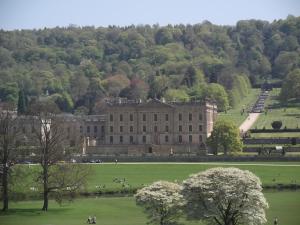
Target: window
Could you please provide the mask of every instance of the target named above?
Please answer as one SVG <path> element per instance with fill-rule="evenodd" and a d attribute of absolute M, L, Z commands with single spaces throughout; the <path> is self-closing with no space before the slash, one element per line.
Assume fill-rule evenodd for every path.
<path fill-rule="evenodd" d="M 189 132 L 192 132 L 192 125 L 189 125 Z"/>
<path fill-rule="evenodd" d="M 130 142 L 132 145 L 133 141 L 133 136 L 130 136 Z"/>
<path fill-rule="evenodd" d="M 25 127 L 22 127 L 22 133 L 26 134 L 24 133 L 26 133 Z"/>
<path fill-rule="evenodd" d="M 105 130 L 104 126 L 101 126 L 101 133 L 104 133 L 105 131 Z"/>
<path fill-rule="evenodd" d="M 203 114 L 199 113 L 199 120 L 202 120 L 202 115 Z"/>
<path fill-rule="evenodd" d="M 34 126 L 32 126 L 31 129 L 31 133 L 34 133 L 35 131 Z"/>
<path fill-rule="evenodd" d="M 180 112 L 179 116 L 178 120 L 179 118 L 179 121 L 182 121 L 182 114 Z"/>
<path fill-rule="evenodd" d="M 133 132 L 133 126 L 130 126 L 130 132 Z"/>
<path fill-rule="evenodd" d="M 80 127 L 80 133 L 84 132 L 83 131 L 83 127 L 81 125 Z"/>
<path fill-rule="evenodd" d="M 168 135 L 166 135 L 165 138 L 165 142 L 168 142 L 169 140 Z"/>
<path fill-rule="evenodd" d="M 123 143 L 123 136 L 120 136 L 119 139 L 120 143 Z"/>
<path fill-rule="evenodd" d="M 157 114 L 154 114 L 154 121 L 157 121 L 158 119 Z"/>
<path fill-rule="evenodd" d="M 167 114 L 165 114 L 165 121 L 168 121 L 169 119 L 169 115 Z"/>
<path fill-rule="evenodd" d="M 130 121 L 133 121 L 133 114 L 130 114 Z"/>
<path fill-rule="evenodd" d="M 123 121 L 123 114 L 120 114 L 120 121 Z"/>
<path fill-rule="evenodd" d="M 110 136 L 110 144 L 113 144 L 113 136 Z"/>
<path fill-rule="evenodd" d="M 158 131 L 158 127 L 156 126 L 154 126 L 154 132 L 157 132 Z"/>
<path fill-rule="evenodd" d="M 110 126 L 110 132 L 113 132 L 113 126 Z"/>
<path fill-rule="evenodd" d="M 146 114 L 143 114 L 143 121 L 146 121 Z"/>
<path fill-rule="evenodd" d="M 192 143 L 192 135 L 189 135 L 189 142 Z"/>
<path fill-rule="evenodd" d="M 165 132 L 169 132 L 169 127 L 167 125 L 165 128 Z"/>
<path fill-rule="evenodd" d="M 192 121 L 192 113 L 189 113 L 189 121 Z"/>
<path fill-rule="evenodd" d="M 199 125 L 199 131 L 202 131 L 202 125 Z"/>
<path fill-rule="evenodd" d="M 87 126 L 87 133 L 90 133 L 90 126 Z"/>
<path fill-rule="evenodd" d="M 67 133 L 70 133 L 70 127 L 67 128 Z"/>
<path fill-rule="evenodd" d="M 143 132 L 146 132 L 146 126 L 143 126 Z"/>
<path fill-rule="evenodd" d="M 182 125 L 179 125 L 179 132 L 182 132 Z"/>
<path fill-rule="evenodd" d="M 94 126 L 94 133 L 97 133 L 98 131 L 98 127 L 96 126 Z"/>
<path fill-rule="evenodd" d="M 178 137 L 178 142 L 181 143 L 182 143 L 182 136 L 180 134 Z"/>
<path fill-rule="evenodd" d="M 110 121 L 113 121 L 113 114 L 110 114 Z"/>
<path fill-rule="evenodd" d="M 120 132 L 123 132 L 123 126 L 120 126 Z"/>
<path fill-rule="evenodd" d="M 203 142 L 202 135 L 199 135 L 199 143 L 202 143 Z"/>
<path fill-rule="evenodd" d="M 146 136 L 142 136 L 142 142 L 145 143 L 146 143 Z"/>

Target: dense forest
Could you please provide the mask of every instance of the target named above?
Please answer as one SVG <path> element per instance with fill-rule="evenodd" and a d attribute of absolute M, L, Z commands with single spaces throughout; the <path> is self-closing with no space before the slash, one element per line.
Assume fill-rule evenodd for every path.
<path fill-rule="evenodd" d="M 144 25 L 123 27 L 111 26 L 106 28 L 102 27 L 78 27 L 74 25 L 62 28 L 31 30 L 0 31 L 0 98 L 2 102 L 8 102 L 18 106 L 19 112 L 24 113 L 31 102 L 43 99 L 54 101 L 63 112 L 86 113 L 94 113 L 101 104 L 102 100 L 107 97 L 125 97 L 132 99 L 164 98 L 171 101 L 176 100 L 187 101 L 193 99 L 200 100 L 206 98 L 216 100 L 220 112 L 225 110 L 241 101 L 251 86 L 260 84 L 266 80 L 285 80 L 289 73 L 300 68 L 300 17 L 289 16 L 287 19 L 270 22 L 258 20 L 245 20 L 237 22 L 236 26 L 219 26 L 206 21 L 200 24 L 190 25 L 170 25 L 162 27 L 158 25 Z"/>

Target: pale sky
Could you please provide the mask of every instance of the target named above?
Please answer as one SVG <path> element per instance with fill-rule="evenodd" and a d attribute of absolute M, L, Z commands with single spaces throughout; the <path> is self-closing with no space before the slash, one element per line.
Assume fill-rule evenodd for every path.
<path fill-rule="evenodd" d="M 115 25 L 124 26 L 133 24 L 137 25 L 144 24 L 157 24 L 161 25 L 174 24 L 195 24 L 207 20 L 215 24 L 224 25 L 235 25 L 238 20 L 251 19 L 257 19 L 266 20 L 271 22 L 276 19 L 284 19 L 289 15 L 300 16 L 300 0 L 0 0 L 0 29 L 8 30 L 19 29 L 28 29 L 61 26 L 66 26 L 73 24 L 80 26 L 102 26 Z"/>

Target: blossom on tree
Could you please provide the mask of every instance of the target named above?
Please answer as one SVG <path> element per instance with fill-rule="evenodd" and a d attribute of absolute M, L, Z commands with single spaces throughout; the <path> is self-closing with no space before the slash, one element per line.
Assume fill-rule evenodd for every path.
<path fill-rule="evenodd" d="M 180 223 L 176 222 L 182 213 L 182 208 L 184 204 L 183 196 L 180 193 L 181 189 L 180 185 L 175 183 L 164 181 L 159 181 L 152 184 L 137 191 L 137 193 L 135 196 L 137 205 L 142 206 L 150 219 L 150 223 L 154 224 L 165 225 L 170 225 L 172 224 L 175 225 Z"/>
<path fill-rule="evenodd" d="M 183 188 L 182 193 L 186 201 L 186 211 L 188 219 L 205 220 L 210 224 L 223 225 L 259 225 L 267 222 L 266 218 L 265 209 L 268 208 L 268 204 L 262 192 L 261 182 L 259 178 L 251 172 L 246 170 L 242 170 L 235 168 L 213 168 L 197 174 L 191 175 L 188 179 L 183 182 Z"/>

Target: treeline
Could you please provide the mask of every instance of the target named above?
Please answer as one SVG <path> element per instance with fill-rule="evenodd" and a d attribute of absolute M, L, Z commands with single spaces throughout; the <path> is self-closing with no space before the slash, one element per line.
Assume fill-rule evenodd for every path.
<path fill-rule="evenodd" d="M 114 26 L 103 28 L 70 26 L 66 28 L 60 28 L 33 30 L 0 31 L 0 97 L 3 102 L 9 102 L 19 106 L 21 112 L 25 111 L 29 103 L 41 99 L 53 100 L 63 112 L 91 113 L 97 109 L 104 97 L 126 97 L 131 99 L 164 98 L 168 100 L 182 100 L 210 98 L 216 101 L 221 111 L 237 104 L 247 93 L 250 87 L 271 78 L 284 79 L 289 72 L 300 67 L 300 17 L 289 16 L 288 19 L 275 21 L 271 23 L 259 20 L 245 20 L 237 22 L 236 26 L 218 26 L 206 21 L 200 24 L 190 25 L 170 25 L 163 27 L 152 25 L 118 27 Z"/>

